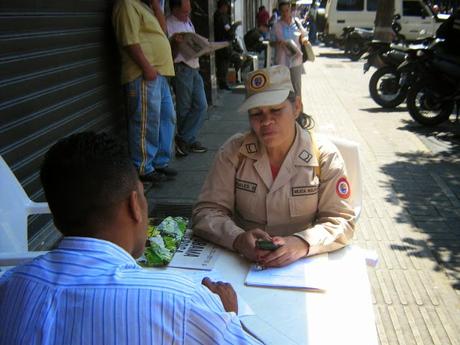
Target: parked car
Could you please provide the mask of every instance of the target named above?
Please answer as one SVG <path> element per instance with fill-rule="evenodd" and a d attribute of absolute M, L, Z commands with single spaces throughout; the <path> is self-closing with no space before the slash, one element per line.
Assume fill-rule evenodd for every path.
<path fill-rule="evenodd" d="M 373 29 L 376 13 L 378 0 L 328 0 L 326 7 L 325 14 L 326 21 L 323 38 L 327 43 L 335 40 L 339 40 L 344 28 L 347 27 L 356 27 L 368 29 Z M 399 14 L 401 18 L 400 20 L 401 28 L 400 34 L 406 40 L 419 40 L 434 35 L 441 23 L 449 17 L 445 15 L 434 15 L 430 8 L 423 0 L 395 0 L 395 14 Z"/>

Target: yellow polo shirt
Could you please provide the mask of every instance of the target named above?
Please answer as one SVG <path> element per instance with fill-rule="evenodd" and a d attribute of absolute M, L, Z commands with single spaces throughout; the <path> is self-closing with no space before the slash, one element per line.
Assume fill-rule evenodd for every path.
<path fill-rule="evenodd" d="M 124 47 L 135 44 L 140 44 L 142 51 L 147 59 L 159 72 L 162 76 L 174 76 L 174 68 L 170 43 L 153 12 L 150 8 L 139 0 L 118 0 L 113 9 L 112 20 L 121 53 L 122 67 L 121 80 L 122 84 L 132 81 L 142 75 L 142 70 L 127 53 Z"/>

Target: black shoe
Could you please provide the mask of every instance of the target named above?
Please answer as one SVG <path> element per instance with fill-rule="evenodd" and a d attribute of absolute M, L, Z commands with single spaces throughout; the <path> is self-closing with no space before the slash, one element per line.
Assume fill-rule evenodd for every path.
<path fill-rule="evenodd" d="M 208 149 L 206 147 L 202 146 L 200 142 L 197 141 L 190 145 L 190 152 L 197 153 L 204 153 L 208 151 Z"/>
<path fill-rule="evenodd" d="M 167 177 L 173 177 L 177 175 L 179 173 L 176 170 L 167 166 L 166 167 L 160 168 L 156 168 L 156 172 L 160 173 L 166 176 Z"/>
<path fill-rule="evenodd" d="M 220 87 L 219 88 L 222 90 L 231 90 L 231 89 L 228 84 L 222 84 L 218 86 Z"/>
<path fill-rule="evenodd" d="M 150 173 L 145 175 L 140 175 L 140 179 L 143 183 L 144 182 L 158 183 L 166 181 L 167 179 L 166 175 L 157 171 L 154 171 Z"/>
<path fill-rule="evenodd" d="M 179 139 L 176 139 L 175 142 L 176 146 L 175 144 L 176 157 L 183 157 L 187 156 L 189 152 L 188 147 L 186 143 Z"/>

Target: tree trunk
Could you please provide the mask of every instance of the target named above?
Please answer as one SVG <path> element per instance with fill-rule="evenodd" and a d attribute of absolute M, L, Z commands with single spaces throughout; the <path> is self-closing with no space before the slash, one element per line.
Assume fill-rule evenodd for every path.
<path fill-rule="evenodd" d="M 394 33 L 391 28 L 392 20 L 394 12 L 394 0 L 379 0 L 377 9 L 376 14 L 375 22 L 374 39 L 386 42 L 391 42 L 394 37 Z"/>

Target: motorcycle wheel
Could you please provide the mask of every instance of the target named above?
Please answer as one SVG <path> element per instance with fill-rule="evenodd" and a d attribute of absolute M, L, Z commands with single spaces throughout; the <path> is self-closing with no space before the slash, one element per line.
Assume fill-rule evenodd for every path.
<path fill-rule="evenodd" d="M 454 100 L 438 100 L 429 87 L 432 85 L 429 82 L 421 80 L 413 84 L 410 88 L 407 95 L 407 105 L 409 113 L 414 120 L 426 126 L 434 126 L 446 121 L 453 112 L 454 104 Z"/>
<path fill-rule="evenodd" d="M 365 50 L 363 50 L 363 43 L 357 42 L 353 42 L 348 46 L 347 51 L 347 55 L 350 60 L 354 61 L 358 61 L 361 57 L 364 54 Z"/>
<path fill-rule="evenodd" d="M 372 98 L 377 104 L 384 108 L 394 108 L 401 104 L 405 100 L 407 93 L 407 87 L 402 87 L 399 85 L 400 75 L 396 68 L 389 66 L 384 67 L 380 68 L 374 73 L 370 79 L 369 84 L 369 91 Z M 381 87 L 387 83 L 387 89 L 393 83 L 395 83 L 391 88 L 392 93 L 387 93 L 388 90 L 385 90 Z"/>

